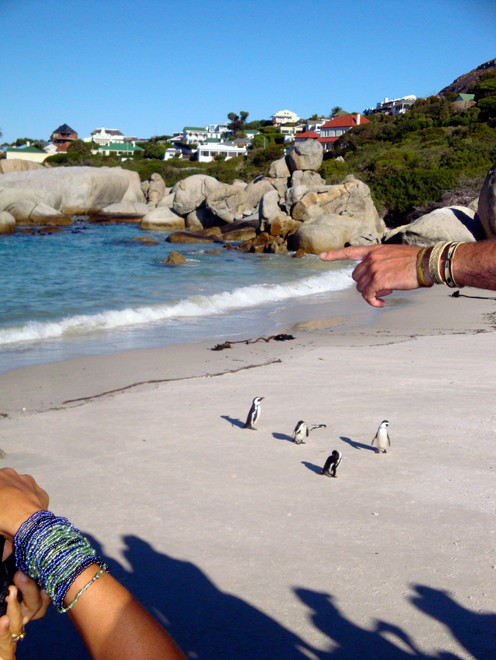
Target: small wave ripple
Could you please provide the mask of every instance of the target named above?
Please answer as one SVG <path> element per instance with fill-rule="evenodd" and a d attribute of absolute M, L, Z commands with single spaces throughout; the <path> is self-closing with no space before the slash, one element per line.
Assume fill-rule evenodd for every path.
<path fill-rule="evenodd" d="M 206 296 L 196 296 L 168 304 L 111 310 L 93 314 L 72 316 L 55 321 L 30 321 L 20 326 L 0 329 L 0 346 L 20 342 L 33 342 L 41 340 L 54 339 L 72 335 L 81 335 L 97 331 L 106 331 L 127 326 L 155 323 L 175 319 L 201 317 L 224 314 L 232 311 L 259 306 L 291 299 L 342 290 L 352 285 L 350 268 L 335 270 L 331 270 L 321 274 L 282 284 L 247 286 Z"/>

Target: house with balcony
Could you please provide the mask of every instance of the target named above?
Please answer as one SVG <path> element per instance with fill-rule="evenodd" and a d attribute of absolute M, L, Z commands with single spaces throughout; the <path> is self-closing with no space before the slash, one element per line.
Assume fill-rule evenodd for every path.
<path fill-rule="evenodd" d="M 73 141 L 78 139 L 78 135 L 76 131 L 66 124 L 63 124 L 53 131 L 51 137 L 51 141 L 56 147 L 58 152 L 67 152 L 68 148 Z"/>
<path fill-rule="evenodd" d="M 369 114 L 380 113 L 395 116 L 406 113 L 415 102 L 417 97 L 414 95 L 409 95 L 407 96 L 395 99 L 389 99 L 386 97 L 383 102 L 377 102 L 376 109 L 370 108 L 364 111 L 364 114 Z"/>
<path fill-rule="evenodd" d="M 334 144 L 339 138 L 339 137 L 352 128 L 370 122 L 359 113 L 337 116 L 320 126 L 320 135 L 317 140 L 322 144 L 324 151 L 328 151 L 334 149 Z"/>
<path fill-rule="evenodd" d="M 205 143 L 210 136 L 209 136 L 207 128 L 203 127 L 193 127 L 184 127 L 182 133 L 182 141 L 186 144 L 201 144 Z"/>
<path fill-rule="evenodd" d="M 272 124 L 278 126 L 291 123 L 297 123 L 300 118 L 293 111 L 287 110 L 281 110 L 272 115 Z"/>
<path fill-rule="evenodd" d="M 215 159 L 216 156 L 223 155 L 226 161 L 234 157 L 246 155 L 246 146 L 237 146 L 231 143 L 221 142 L 207 142 L 206 144 L 198 145 L 197 153 L 199 162 L 209 162 Z"/>

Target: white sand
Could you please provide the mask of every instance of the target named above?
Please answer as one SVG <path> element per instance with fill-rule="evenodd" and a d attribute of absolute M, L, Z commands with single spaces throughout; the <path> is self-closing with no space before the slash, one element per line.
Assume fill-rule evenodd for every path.
<path fill-rule="evenodd" d="M 211 352 L 209 343 L 132 352 L 23 369 L 0 375 L 1 392 L 0 447 L 9 454 L 2 464 L 33 474 L 51 496 L 51 507 L 97 539 L 114 562 L 113 571 L 167 627 L 189 657 L 202 659 L 303 658 L 496 658 L 495 610 L 496 460 L 494 393 L 496 388 L 495 336 L 489 315 L 496 311 L 492 293 L 463 290 L 488 299 L 450 298 L 446 288 L 403 295 L 411 304 L 373 312 L 372 323 L 351 328 L 319 322 L 316 329 L 294 329 L 295 341 L 234 345 L 230 350 Z M 31 624 L 19 658 L 86 658 L 68 620 L 52 615 L 44 621 Z M 389 419 L 393 446 L 387 455 L 375 455 L 369 445 L 381 419 Z M 297 420 L 328 424 L 299 447 L 289 440 Z M 265 396 L 258 432 L 241 429 L 253 396 Z M 336 480 L 320 476 L 320 468 L 335 447 L 345 455 Z M 123 391 L 98 397 L 104 392 L 126 387 Z M 94 396 L 81 402 L 62 403 L 67 400 Z M 135 385 L 151 379 L 165 382 Z"/>

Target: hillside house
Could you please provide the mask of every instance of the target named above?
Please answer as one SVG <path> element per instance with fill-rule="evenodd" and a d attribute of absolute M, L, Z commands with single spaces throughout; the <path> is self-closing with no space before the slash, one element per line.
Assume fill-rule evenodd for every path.
<path fill-rule="evenodd" d="M 297 123 L 300 118 L 294 112 L 287 110 L 281 110 L 272 115 L 272 125 L 282 125 L 290 123 Z"/>
<path fill-rule="evenodd" d="M 186 144 L 202 144 L 206 142 L 209 136 L 206 127 L 184 127 L 182 134 L 182 141 Z"/>
<path fill-rule="evenodd" d="M 51 136 L 51 141 L 56 147 L 58 152 L 67 152 L 68 147 L 70 146 L 71 142 L 78 139 L 78 134 L 71 127 L 66 124 L 63 124 L 54 131 Z"/>
<path fill-rule="evenodd" d="M 321 126 L 318 140 L 322 145 L 325 152 L 333 149 L 335 143 L 339 138 L 339 137 L 352 128 L 370 122 L 359 113 L 356 114 L 342 115 L 335 117 Z"/>
<path fill-rule="evenodd" d="M 14 159 L 25 160 L 42 164 L 44 161 L 50 154 L 43 151 L 29 144 L 27 144 L 20 147 L 5 147 L 5 153 L 6 159 Z"/>
<path fill-rule="evenodd" d="M 99 145 L 107 145 L 111 143 L 116 144 L 129 142 L 135 145 L 139 138 L 132 136 L 124 136 L 120 130 L 116 129 L 110 129 L 103 127 L 92 130 L 90 137 L 83 138 L 85 142 L 94 142 Z"/>
<path fill-rule="evenodd" d="M 313 131 L 309 130 L 310 131 L 305 131 L 299 134 L 295 137 L 295 143 L 303 142 L 310 139 L 311 140 L 319 140 L 320 135 L 317 133 Z"/>
<path fill-rule="evenodd" d="M 236 146 L 232 143 L 218 142 L 210 142 L 198 146 L 197 153 L 199 162 L 209 162 L 215 159 L 216 156 L 223 155 L 226 161 L 234 157 L 246 155 L 246 146 Z"/>
<path fill-rule="evenodd" d="M 120 142 L 118 143 L 111 143 L 104 145 L 100 146 L 97 153 L 102 154 L 106 156 L 115 155 L 120 156 L 123 160 L 130 157 L 132 158 L 135 153 L 145 151 L 142 147 L 129 143 L 125 142 Z"/>
<path fill-rule="evenodd" d="M 410 95 L 400 98 L 391 100 L 386 97 L 383 102 L 378 102 L 375 109 L 370 108 L 365 111 L 365 114 L 373 114 L 377 112 L 393 116 L 397 116 L 406 112 L 416 102 L 416 95 Z"/>

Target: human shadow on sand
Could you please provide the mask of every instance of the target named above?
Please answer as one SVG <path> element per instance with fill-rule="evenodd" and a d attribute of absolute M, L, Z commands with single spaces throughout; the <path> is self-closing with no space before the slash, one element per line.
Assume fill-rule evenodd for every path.
<path fill-rule="evenodd" d="M 272 435 L 274 439 L 287 441 L 293 443 L 294 443 L 293 437 L 289 435 L 283 433 L 273 432 Z"/>
<path fill-rule="evenodd" d="M 236 426 L 240 428 L 244 428 L 245 422 L 239 419 L 230 417 L 231 416 L 226 415 L 222 415 L 221 418 L 229 422 L 232 426 Z"/>
<path fill-rule="evenodd" d="M 364 444 L 353 440 L 349 438 L 344 436 L 340 436 L 340 440 L 346 443 L 352 447 L 352 448 L 360 450 L 363 449 L 375 452 L 375 448 L 370 445 Z"/>
<path fill-rule="evenodd" d="M 416 658 L 427 660 L 459 660 L 458 656 L 440 650 L 436 655 L 424 655 L 418 645 L 403 629 L 379 620 L 371 629 L 362 628 L 347 619 L 339 609 L 333 595 L 295 587 L 295 594 L 309 610 L 306 618 L 328 639 L 323 648 L 316 648 L 266 614 L 234 595 L 220 590 L 195 564 L 156 551 L 146 542 L 135 536 L 126 536 L 124 540 L 124 558 L 128 568 L 111 558 L 105 558 L 115 578 L 125 585 L 164 626 L 179 644 L 187 656 L 199 660 L 248 660 L 268 658 L 290 660 L 307 660 L 311 658 L 322 660 L 359 658 L 363 660 L 409 660 Z M 450 629 L 457 640 L 478 660 L 493 658 L 495 654 L 486 652 L 494 641 L 495 615 L 472 612 L 455 603 L 446 593 L 417 585 L 415 595 L 409 599 L 412 604 Z M 53 660 L 88 660 L 89 656 L 67 617 L 59 615 L 52 608 L 46 618 L 28 625 L 28 633 L 22 647 L 22 660 L 39 660 L 44 657 Z M 93 546 L 102 554 L 97 542 L 91 538 Z"/>

